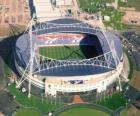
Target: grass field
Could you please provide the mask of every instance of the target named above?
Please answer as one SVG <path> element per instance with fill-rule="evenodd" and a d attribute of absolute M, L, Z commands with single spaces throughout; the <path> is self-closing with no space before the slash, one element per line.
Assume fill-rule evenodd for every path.
<path fill-rule="evenodd" d="M 98 12 L 100 10 L 99 6 L 101 3 L 104 4 L 107 2 L 109 3 L 113 0 L 87 0 L 89 1 L 85 0 L 79 0 L 79 4 L 82 11 L 84 11 L 92 13 Z"/>
<path fill-rule="evenodd" d="M 77 108 L 73 108 L 65 111 L 61 114 L 58 116 L 108 116 L 110 115 L 106 113 L 98 110 L 87 108 L 81 108 L 75 107 Z"/>
<path fill-rule="evenodd" d="M 22 109 L 20 109 L 16 114 L 15 116 L 41 116 L 41 114 L 37 111 L 30 109 L 26 109 L 28 108 L 24 109 L 26 108 Z"/>
<path fill-rule="evenodd" d="M 120 92 L 116 92 L 118 93 L 115 93 L 111 96 L 113 97 L 107 98 L 104 100 L 98 102 L 98 104 L 102 105 L 103 106 L 107 107 L 113 110 L 115 110 L 122 106 L 125 106 L 127 101 L 127 99 L 122 96 L 124 95 Z"/>
<path fill-rule="evenodd" d="M 119 0 L 119 6 L 130 7 L 132 7 L 137 8 L 135 9 L 140 11 L 140 0 L 128 0 L 128 2 L 124 3 L 120 1 L 122 0 Z"/>
<path fill-rule="evenodd" d="M 78 45 L 76 46 L 56 46 L 42 47 L 39 48 L 39 51 L 42 56 L 48 57 L 54 59 L 62 59 L 60 60 L 65 59 L 81 59 L 85 58 L 85 57 L 79 46 Z"/>
<path fill-rule="evenodd" d="M 114 1 L 115 0 L 88 0 L 88 3 L 87 0 L 79 0 L 79 5 L 80 3 L 79 7 L 80 5 L 81 10 L 89 13 L 95 13 L 101 11 L 102 15 L 107 16 L 111 17 L 110 18 L 110 21 L 104 21 L 105 26 L 108 27 L 113 27 L 111 28 L 121 30 L 126 29 L 130 27 L 126 25 L 121 22 L 122 18 L 124 14 L 124 13 L 120 11 L 113 8 L 103 7 L 106 3 L 110 3 Z"/>
<path fill-rule="evenodd" d="M 12 85 L 8 87 L 8 88 L 10 92 L 13 96 L 16 96 L 15 100 L 21 105 L 24 107 L 32 107 L 37 109 L 41 111 L 41 113 L 45 114 L 49 114 L 47 113 L 49 112 L 56 109 L 57 108 L 63 105 L 64 104 L 57 104 L 51 103 L 44 99 L 42 102 L 41 98 L 37 97 L 32 95 L 31 98 L 28 98 L 26 94 L 22 93 L 22 92 L 15 88 L 15 85 Z M 28 115 L 23 115 L 26 116 Z"/>

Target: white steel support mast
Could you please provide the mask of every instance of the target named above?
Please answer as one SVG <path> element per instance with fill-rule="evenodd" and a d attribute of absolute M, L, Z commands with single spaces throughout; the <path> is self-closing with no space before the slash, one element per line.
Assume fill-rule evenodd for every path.
<path fill-rule="evenodd" d="M 33 18 L 32 18 L 29 29 L 29 33 L 30 43 L 30 59 L 29 72 L 29 79 L 28 83 L 29 81 L 28 92 L 28 98 L 32 97 L 31 96 L 31 79 L 33 71 L 33 67 L 34 53 L 33 49 L 32 36 L 32 28 L 33 22 Z"/>

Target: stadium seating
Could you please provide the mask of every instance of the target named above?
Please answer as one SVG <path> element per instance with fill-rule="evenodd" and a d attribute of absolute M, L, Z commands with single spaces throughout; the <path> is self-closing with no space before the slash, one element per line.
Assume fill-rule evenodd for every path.
<path fill-rule="evenodd" d="M 38 40 L 37 41 L 39 45 L 45 45 L 43 46 L 47 45 L 45 46 L 52 45 L 71 45 L 69 44 L 76 45 L 80 45 L 78 44 L 87 45 L 97 45 L 96 39 L 97 41 L 96 37 L 92 36 L 94 37 L 91 36 L 89 37 L 81 36 L 80 38 L 80 35 L 78 39 L 78 37 L 73 35 L 73 37 L 70 37 L 68 34 L 68 37 L 60 35 L 61 36 L 56 37 L 58 36 L 54 37 L 56 36 L 52 37 L 38 36 Z M 92 41 L 90 40 L 93 39 Z"/>

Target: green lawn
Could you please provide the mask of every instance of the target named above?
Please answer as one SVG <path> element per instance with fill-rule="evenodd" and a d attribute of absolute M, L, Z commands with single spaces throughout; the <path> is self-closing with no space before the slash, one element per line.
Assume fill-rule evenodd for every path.
<path fill-rule="evenodd" d="M 113 93 L 112 97 L 106 98 L 105 100 L 99 101 L 96 103 L 101 105 L 107 107 L 113 110 L 115 110 L 122 106 L 125 106 L 127 101 L 127 99 L 122 96 L 124 95 L 120 92 L 118 92 L 114 94 Z"/>
<path fill-rule="evenodd" d="M 108 116 L 110 115 L 106 113 L 95 109 L 85 108 L 80 108 L 76 107 L 65 111 L 58 116 Z"/>
<path fill-rule="evenodd" d="M 42 100 L 44 101 L 42 102 L 41 98 L 36 97 L 32 95 L 31 98 L 29 98 L 26 96 L 28 95 L 21 92 L 17 89 L 16 90 L 15 85 L 10 85 L 12 86 L 8 86 L 10 87 L 8 88 L 11 94 L 17 97 L 14 99 L 24 107 L 32 107 L 37 109 L 41 111 L 42 113 L 47 114 L 49 113 L 47 112 L 49 112 L 56 109 L 57 108 L 63 105 L 61 104 L 57 104 L 51 103 L 46 100 Z"/>
<path fill-rule="evenodd" d="M 114 9 L 105 9 L 107 10 L 103 10 L 102 13 L 103 15 L 110 16 L 110 21 L 104 21 L 105 26 L 108 26 L 114 28 L 112 29 L 116 29 L 120 30 L 129 28 L 130 27 L 122 23 L 122 20 L 121 22 L 123 15 L 124 17 L 124 13 L 118 10 Z"/>
<path fill-rule="evenodd" d="M 25 108 L 27 109 L 23 108 L 25 109 L 20 109 L 16 114 L 15 116 L 41 116 L 41 114 L 40 113 L 36 111 L 31 109 L 29 109 Z"/>
<path fill-rule="evenodd" d="M 87 0 L 79 0 L 79 4 L 81 5 L 79 5 L 82 11 L 90 13 L 96 13 L 100 11 L 103 17 L 104 16 L 108 16 L 110 17 L 110 21 L 104 21 L 105 26 L 108 27 L 112 27 L 114 29 L 121 30 L 129 28 L 129 26 L 122 23 L 122 21 L 121 21 L 124 14 L 122 11 L 117 10 L 114 8 L 104 7 L 106 3 L 110 3 L 114 1 L 115 0 L 88 0 L 88 3 Z"/>
<path fill-rule="evenodd" d="M 87 11 L 85 12 L 93 13 L 98 12 L 101 8 L 100 9 L 100 4 L 105 4 L 107 1 L 109 3 L 113 0 L 87 0 L 89 1 L 85 0 L 79 0 L 79 5 L 82 11 Z"/>
<path fill-rule="evenodd" d="M 122 0 L 119 0 L 119 6 L 128 7 L 133 7 L 140 11 L 140 0 L 128 0 L 128 2 L 124 3 L 120 1 Z"/>
<path fill-rule="evenodd" d="M 44 47 L 40 47 L 39 50 L 40 54 L 43 56 L 44 56 L 54 59 L 81 59 L 85 58 L 85 57 L 81 50 L 79 46 L 78 45 L 76 46 L 52 46 L 46 47 L 48 46 Z"/>

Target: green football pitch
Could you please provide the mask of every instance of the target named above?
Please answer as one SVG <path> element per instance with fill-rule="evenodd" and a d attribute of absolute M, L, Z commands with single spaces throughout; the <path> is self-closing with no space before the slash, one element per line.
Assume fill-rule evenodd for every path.
<path fill-rule="evenodd" d="M 64 59 L 84 59 L 85 57 L 84 53 L 83 53 L 78 45 L 76 46 L 50 46 L 40 47 L 39 50 L 40 55 L 50 58 L 55 59 L 59 59 L 63 60 Z"/>
<path fill-rule="evenodd" d="M 81 108 L 75 107 L 77 108 L 73 108 L 65 111 L 58 116 L 108 116 L 110 115 L 106 113 L 99 110 L 88 108 Z"/>

